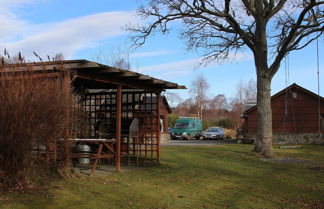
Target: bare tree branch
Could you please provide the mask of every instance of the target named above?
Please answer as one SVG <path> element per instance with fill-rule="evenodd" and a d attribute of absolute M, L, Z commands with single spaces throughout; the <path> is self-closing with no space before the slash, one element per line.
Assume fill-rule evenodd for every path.
<path fill-rule="evenodd" d="M 190 50 L 198 50 L 203 55 L 205 63 L 227 59 L 230 52 L 235 52 L 241 48 L 247 47 L 253 52 L 257 78 L 257 100 L 258 104 L 257 115 L 259 126 L 255 150 L 269 157 L 272 155 L 272 132 L 271 109 L 271 80 L 280 67 L 280 63 L 285 56 L 292 51 L 302 49 L 323 34 L 324 28 L 324 0 L 318 0 L 201 0 L 151 0 L 149 4 L 138 11 L 140 16 L 153 21 L 144 26 L 128 27 L 129 31 L 136 32 L 132 38 L 135 46 L 140 46 L 145 43 L 147 37 L 157 31 L 164 34 L 169 33 L 171 22 L 176 22 L 177 26 L 182 26 L 181 34 L 181 38 L 187 40 L 187 48 Z"/>
<path fill-rule="evenodd" d="M 282 43 L 278 44 L 278 53 L 275 60 L 270 67 L 270 76 L 273 77 L 278 70 L 283 57 L 291 51 L 301 49 L 305 47 L 312 41 L 317 38 L 311 38 L 311 41 L 307 41 L 303 46 L 296 47 L 304 38 L 309 36 L 317 32 L 321 33 L 314 37 L 319 37 L 323 33 L 324 29 L 323 14 L 323 9 L 319 14 L 320 22 L 314 24 L 312 21 L 309 21 L 309 17 L 305 18 L 307 14 L 313 15 L 310 12 L 312 8 L 317 6 L 324 5 L 324 1 L 320 1 L 316 2 L 312 0 L 300 13 L 296 21 L 292 21 L 288 26 L 284 26 L 287 28 L 288 35 L 284 35 L 287 33 L 283 31 Z M 303 25 L 304 22 L 307 25 Z"/>

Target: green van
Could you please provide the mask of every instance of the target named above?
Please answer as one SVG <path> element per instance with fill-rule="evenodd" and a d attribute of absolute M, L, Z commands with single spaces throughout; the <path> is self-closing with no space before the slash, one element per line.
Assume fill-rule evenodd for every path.
<path fill-rule="evenodd" d="M 200 118 L 196 117 L 180 117 L 176 122 L 174 127 L 172 135 L 172 139 L 186 139 L 195 138 L 200 139 L 202 130 L 202 122 Z"/>

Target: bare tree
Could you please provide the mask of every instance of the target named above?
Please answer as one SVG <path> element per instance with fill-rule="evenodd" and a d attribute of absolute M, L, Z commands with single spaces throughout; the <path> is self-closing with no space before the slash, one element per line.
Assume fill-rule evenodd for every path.
<path fill-rule="evenodd" d="M 129 70 L 131 69 L 130 58 L 129 50 L 125 47 L 116 47 L 114 48 L 103 50 L 98 51 L 94 58 L 95 61 L 100 63 L 109 65 L 115 67 L 127 70 Z"/>
<path fill-rule="evenodd" d="M 209 101 L 209 108 L 212 109 L 226 109 L 228 104 L 227 103 L 227 99 L 225 95 L 223 94 L 219 94 L 217 95 L 213 98 L 210 100 Z"/>
<path fill-rule="evenodd" d="M 173 114 L 175 114 L 179 116 L 192 116 L 197 114 L 196 111 L 196 106 L 192 98 L 187 98 L 189 99 L 186 99 L 177 105 L 176 107 L 172 108 L 173 112 Z"/>
<path fill-rule="evenodd" d="M 257 103 L 258 127 L 256 145 L 254 151 L 259 152 L 268 157 L 273 156 L 272 141 L 272 130 L 271 93 L 271 80 L 278 70 L 281 62 L 284 57 L 292 51 L 302 49 L 322 34 L 324 30 L 324 17 L 323 0 L 214 0 L 151 0 L 147 5 L 139 8 L 138 14 L 149 21 L 146 25 L 132 26 L 128 26 L 129 30 L 136 33 L 132 38 L 134 45 L 139 46 L 145 43 L 146 40 L 153 32 L 158 31 L 166 35 L 169 31 L 171 22 L 181 22 L 183 26 L 181 33 L 181 37 L 188 40 L 188 49 L 202 49 L 205 62 L 226 59 L 231 51 L 235 52 L 244 46 L 251 50 L 254 56 L 255 66 L 257 77 Z"/>
<path fill-rule="evenodd" d="M 238 102 L 244 105 L 249 101 L 256 101 L 257 95 L 257 87 L 256 82 L 252 79 L 246 83 L 241 80 L 237 85 L 236 89 L 237 89 L 236 95 L 235 97 Z"/>
<path fill-rule="evenodd" d="M 233 126 L 235 129 L 240 127 L 242 121 L 241 120 L 241 116 L 244 110 L 245 106 L 247 102 L 251 101 L 255 102 L 256 100 L 257 95 L 256 82 L 252 79 L 247 82 L 243 82 L 242 80 L 237 84 L 235 97 L 231 98 L 230 100 L 229 107 L 230 111 L 228 115 L 228 116 L 231 120 L 233 122 Z"/>
<path fill-rule="evenodd" d="M 167 92 L 164 94 L 168 102 L 170 107 L 175 107 L 183 101 L 183 100 L 179 94 L 174 92 Z"/>
<path fill-rule="evenodd" d="M 228 119 L 229 117 L 233 124 L 233 128 L 236 129 L 240 127 L 241 123 L 241 115 L 244 108 L 244 104 L 239 101 L 238 98 L 232 98 L 230 104 L 229 103 L 230 108 L 230 112 L 229 112 L 228 117 Z"/>
<path fill-rule="evenodd" d="M 197 108 L 197 115 L 202 119 L 203 116 L 202 115 L 204 104 L 206 102 L 207 98 L 207 92 L 209 88 L 209 85 L 207 81 L 203 75 L 201 74 L 195 78 L 191 83 L 191 88 L 190 86 L 189 92 L 191 93 L 192 97 L 193 98 Z"/>
<path fill-rule="evenodd" d="M 215 114 L 213 117 L 215 117 L 217 119 L 221 119 L 224 115 L 227 110 L 228 106 L 227 99 L 225 95 L 223 94 L 218 94 L 212 99 L 208 101 L 208 105 L 210 110 L 214 110 Z"/>
<path fill-rule="evenodd" d="M 63 54 L 61 53 L 57 53 L 53 59 L 55 60 L 53 61 L 61 61 L 65 59 Z"/>

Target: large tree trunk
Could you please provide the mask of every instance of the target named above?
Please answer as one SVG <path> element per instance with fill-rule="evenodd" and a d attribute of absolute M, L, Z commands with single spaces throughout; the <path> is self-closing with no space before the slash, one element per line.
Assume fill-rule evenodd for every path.
<path fill-rule="evenodd" d="M 268 66 L 268 50 L 266 31 L 267 19 L 262 18 L 261 14 L 256 20 L 256 32 L 255 34 L 257 42 L 256 46 L 254 50 L 254 57 L 256 69 L 257 79 L 257 113 L 258 127 L 257 132 L 256 143 L 254 151 L 258 152 L 267 157 L 271 157 L 273 155 L 272 140 L 272 122 L 271 99 L 271 81 L 272 79 L 269 67 Z M 257 6 L 259 11 L 256 12 L 262 13 L 262 4 Z M 259 1 L 255 3 L 260 3 Z"/>
<path fill-rule="evenodd" d="M 257 73 L 257 113 L 258 125 L 256 142 L 255 146 L 254 151 L 258 152 L 267 157 L 271 157 L 273 155 L 272 140 L 272 121 L 271 98 L 271 77 L 266 76 L 262 73 Z"/>

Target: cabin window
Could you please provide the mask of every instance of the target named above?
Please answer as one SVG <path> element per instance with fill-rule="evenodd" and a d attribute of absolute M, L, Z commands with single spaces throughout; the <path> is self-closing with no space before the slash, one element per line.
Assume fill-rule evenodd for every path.
<path fill-rule="evenodd" d="M 321 129 L 323 132 L 324 128 L 324 114 L 321 114 Z"/>

